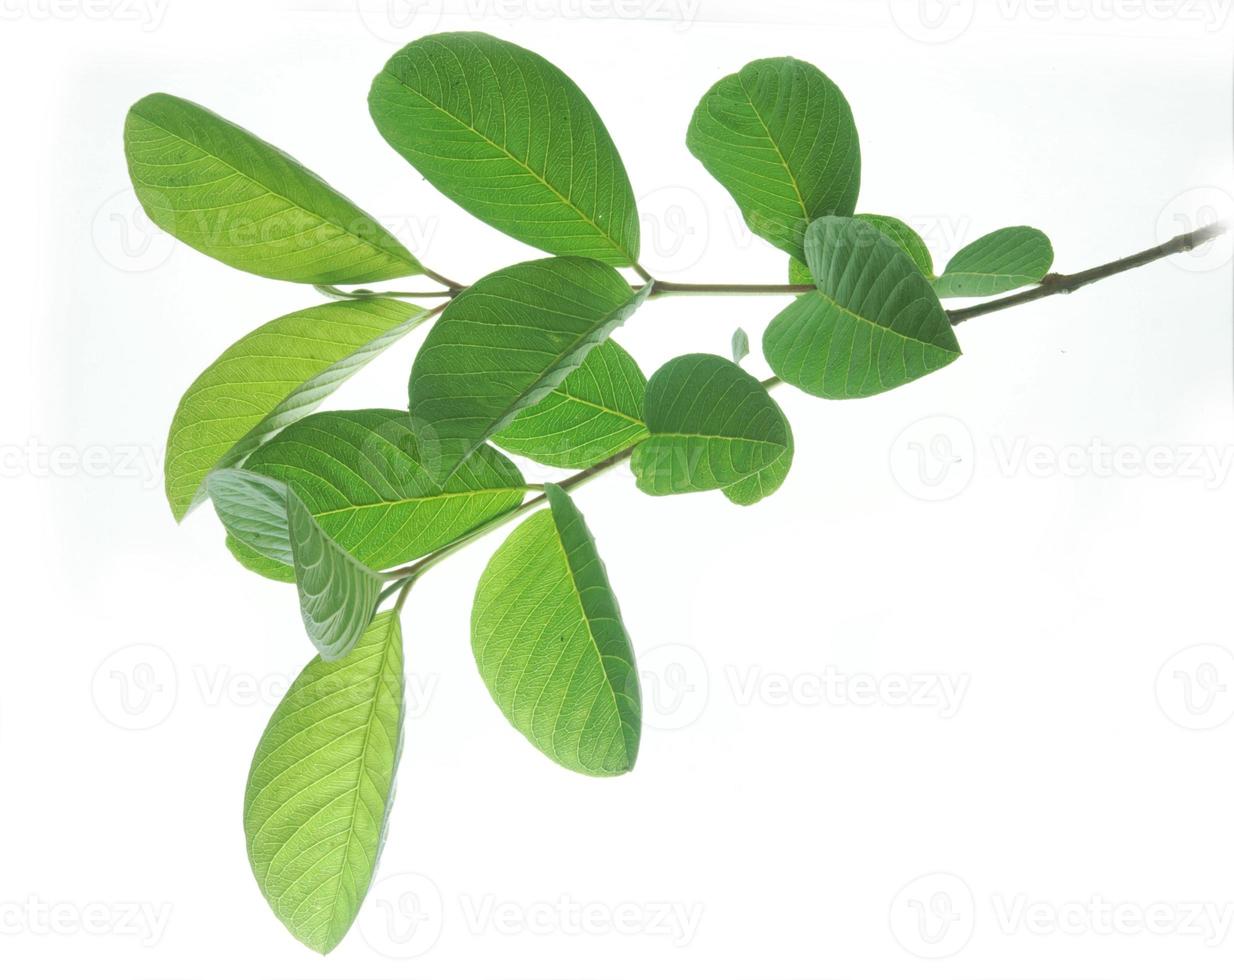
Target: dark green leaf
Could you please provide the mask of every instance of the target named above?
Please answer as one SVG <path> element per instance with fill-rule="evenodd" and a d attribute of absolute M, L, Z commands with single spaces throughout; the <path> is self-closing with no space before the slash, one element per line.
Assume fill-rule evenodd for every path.
<path fill-rule="evenodd" d="M 639 367 L 630 355 L 610 339 L 591 350 L 576 370 L 537 404 L 520 412 L 511 422 L 493 436 L 493 442 L 502 448 L 546 465 L 567 468 L 586 468 L 632 445 L 647 434 L 641 416 L 646 381 Z"/>
<path fill-rule="evenodd" d="M 244 799 L 244 826 L 250 863 L 259 887 L 277 917 L 300 942 L 323 955 L 335 947 L 349 930 L 371 885 L 386 831 L 401 745 L 404 710 L 403 652 L 400 626 L 395 612 L 378 614 L 346 660 L 313 659 L 293 683 L 275 711 L 259 743 L 250 770 Z"/>
<path fill-rule="evenodd" d="M 727 76 L 709 90 L 695 110 L 688 129 L 687 147 L 734 198 L 752 231 L 797 258 L 804 260 L 803 237 L 810 220 L 831 214 L 852 215 L 861 178 L 859 142 L 851 111 L 839 88 L 813 65 L 790 58 L 772 58 L 753 61 L 735 74 Z"/>
<path fill-rule="evenodd" d="M 503 40 L 480 33 L 446 33 L 417 39 L 394 55 L 374 81 L 369 98 L 370 113 L 384 138 L 442 193 L 485 222 L 519 240 L 553 254 L 589 257 L 621 267 L 636 263 L 639 249 L 638 213 L 629 180 L 613 142 L 591 103 L 567 76 L 540 56 Z"/>
<path fill-rule="evenodd" d="M 650 286 L 636 293 L 612 267 L 588 258 L 550 258 L 515 265 L 482 278 L 453 301 L 427 337 L 414 362 L 409 385 L 409 401 L 413 423 L 427 457 L 430 445 L 442 475 L 447 474 L 520 412 L 544 399 L 641 303 Z"/>
<path fill-rule="evenodd" d="M 856 219 L 826 218 L 813 222 L 807 234 L 805 251 L 817 289 L 800 297 L 774 319 L 763 336 L 764 355 L 777 376 L 811 394 L 832 398 L 861 397 L 883 392 L 934 371 L 956 359 L 961 354 L 947 315 L 930 285 L 902 248 L 871 225 Z"/>
<path fill-rule="evenodd" d="M 730 497 L 739 503 L 752 503 L 779 487 L 788 469 L 784 455 L 790 453 L 791 435 L 787 420 L 761 383 L 727 358 L 706 354 L 691 354 L 667 362 L 648 382 L 644 413 L 650 436 L 634 448 L 631 463 L 639 488 L 654 496 L 734 487 Z"/>
<path fill-rule="evenodd" d="M 568 769 L 594 776 L 619 775 L 633 768 L 638 751 L 641 723 L 640 690 L 631 644 L 594 541 L 579 512 L 566 493 L 550 483 L 545 489 L 551 508 L 534 515 L 517 528 L 493 555 L 478 585 L 471 624 L 472 646 L 482 678 L 507 719 L 547 756 Z"/>
<path fill-rule="evenodd" d="M 1054 259 L 1052 246 L 1047 236 L 1036 228 L 1018 226 L 997 230 L 978 239 L 959 251 L 951 260 L 933 286 L 941 297 L 973 297 L 993 295 L 1039 282 L 1049 271 Z"/>
<path fill-rule="evenodd" d="M 155 224 L 195 249 L 236 268 L 270 278 L 313 284 L 366 283 L 422 273 L 424 267 L 375 220 L 284 152 L 197 104 L 165 94 L 152 94 L 132 105 L 125 122 L 124 139 L 130 175 L 139 201 Z"/>
<path fill-rule="evenodd" d="M 174 516 L 179 520 L 201 499 L 202 482 L 212 469 L 233 466 L 279 429 L 304 416 L 360 368 L 431 315 L 430 311 L 392 300 L 366 299 L 326 304 L 281 317 L 261 326 L 230 347 L 194 381 L 182 398 L 170 427 L 165 462 L 165 487 Z"/>

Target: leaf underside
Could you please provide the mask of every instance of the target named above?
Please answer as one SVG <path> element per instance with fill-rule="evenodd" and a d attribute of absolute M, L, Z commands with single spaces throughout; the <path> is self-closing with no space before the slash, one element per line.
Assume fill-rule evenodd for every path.
<path fill-rule="evenodd" d="M 969 244 L 953 257 L 935 283 L 935 291 L 942 297 L 975 297 L 993 295 L 1040 282 L 1049 271 L 1055 259 L 1050 239 L 1039 230 L 1023 225 L 994 231 Z"/>
<path fill-rule="evenodd" d="M 404 712 L 403 651 L 398 615 L 389 611 L 377 615 L 347 659 L 332 661 L 314 658 L 290 687 L 271 718 L 257 748 L 250 771 L 244 800 L 244 826 L 250 863 L 258 885 L 275 914 L 301 943 L 323 954 L 333 949 L 348 931 L 373 880 L 392 801 Z"/>
<path fill-rule="evenodd" d="M 309 284 L 367 283 L 422 273 L 422 265 L 374 219 L 284 152 L 214 113 L 187 100 L 160 93 L 147 96 L 133 105 L 125 121 L 124 140 L 130 175 L 139 201 L 154 224 L 195 249 L 240 270 L 271 278 Z"/>
<path fill-rule="evenodd" d="M 757 60 L 721 80 L 706 93 L 693 114 L 687 133 L 687 146 L 709 172 L 732 195 L 752 231 L 799 260 L 804 260 L 803 237 L 810 221 L 829 214 L 852 215 L 860 183 L 860 148 L 852 113 L 840 89 L 814 66 L 789 57 Z"/>
<path fill-rule="evenodd" d="M 764 355 L 778 377 L 813 395 L 831 398 L 863 397 L 886 391 L 920 377 L 955 360 L 961 354 L 949 320 L 931 286 L 906 253 L 888 237 L 862 220 L 832 217 L 814 221 L 807 234 L 806 253 L 816 289 L 800 297 L 773 319 L 763 336 Z"/>
<path fill-rule="evenodd" d="M 917 267 L 927 279 L 934 280 L 933 260 L 928 248 L 918 232 L 902 220 L 894 217 L 874 214 L 858 214 L 853 216 L 871 225 L 880 231 L 906 252 Z M 790 256 L 789 261 L 789 282 L 793 284 L 812 284 L 813 280 L 808 267 L 805 263 Z"/>
<path fill-rule="evenodd" d="M 618 775 L 632 770 L 637 756 L 641 722 L 641 703 L 635 659 L 606 572 L 582 516 L 566 493 L 550 483 L 545 489 L 551 506 L 528 519 L 510 535 L 493 556 L 479 582 L 472 614 L 472 645 L 479 671 L 493 698 L 512 725 L 553 761 L 571 770 L 594 776 Z"/>
<path fill-rule="evenodd" d="M 553 254 L 588 257 L 621 267 L 635 264 L 639 250 L 638 214 L 631 186 L 616 147 L 591 103 L 573 81 L 542 57 L 506 41 L 479 33 L 444 33 L 418 39 L 395 54 L 374 81 L 369 96 L 370 113 L 381 135 L 438 190 L 481 220 L 523 242 Z"/>
<path fill-rule="evenodd" d="M 325 304 L 271 320 L 231 346 L 195 380 L 182 397 L 170 427 L 165 460 L 165 488 L 174 516 L 180 521 L 202 498 L 202 484 L 210 470 L 235 465 L 275 432 L 307 414 L 353 374 L 427 318 L 431 311 L 393 300 L 374 298 Z"/>

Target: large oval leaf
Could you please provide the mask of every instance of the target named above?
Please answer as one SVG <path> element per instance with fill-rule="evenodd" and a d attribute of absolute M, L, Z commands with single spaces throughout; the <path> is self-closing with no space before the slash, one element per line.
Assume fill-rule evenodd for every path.
<path fill-rule="evenodd" d="M 618 775 L 634 768 L 642 723 L 638 677 L 631 645 L 594 541 L 579 512 L 565 491 L 551 484 L 545 488 L 550 507 L 522 523 L 496 551 L 478 584 L 471 624 L 472 645 L 479 670 L 493 698 L 511 723 L 547 756 L 568 769 L 594 776 Z"/>
<path fill-rule="evenodd" d="M 811 394 L 831 398 L 862 397 L 886 391 L 949 364 L 961 354 L 949 320 L 930 284 L 901 247 L 872 226 L 860 220 L 834 217 L 821 219 L 811 224 L 806 240 L 807 261 L 817 289 L 798 298 L 772 321 L 763 336 L 764 355 L 778 377 Z"/>
<path fill-rule="evenodd" d="M 211 469 L 234 465 L 276 431 L 308 413 L 359 369 L 432 314 L 406 303 L 382 299 L 363 299 L 325 304 L 270 321 L 231 346 L 193 382 L 180 401 L 169 431 L 165 462 L 165 488 L 175 519 L 180 520 L 200 500 L 202 483 Z"/>
<path fill-rule="evenodd" d="M 243 468 L 289 485 L 323 529 L 335 542 L 367 566 L 384 569 L 416 559 L 448 544 L 479 525 L 519 505 L 525 496 L 525 480 L 512 462 L 491 447 L 481 446 L 443 484 L 436 481 L 423 461 L 407 412 L 372 409 L 316 413 L 293 424 L 252 454 Z"/>
<path fill-rule="evenodd" d="M 404 704 L 403 651 L 398 615 L 385 611 L 374 619 L 349 658 L 331 662 L 315 657 L 293 683 L 275 711 L 257 747 L 248 778 L 244 803 L 244 826 L 250 863 L 259 888 L 277 917 L 300 942 L 323 955 L 335 947 L 349 930 L 371 885 L 386 831 L 401 745 Z"/>
<path fill-rule="evenodd" d="M 790 57 L 759 59 L 719 81 L 704 96 L 693 114 L 687 133 L 687 147 L 734 198 L 752 231 L 796 258 L 804 260 L 803 237 L 811 220 L 830 214 L 852 215 L 857 198 L 860 179 L 860 149 L 851 109 L 837 86 L 814 66 Z"/>
<path fill-rule="evenodd" d="M 651 286 L 636 292 L 612 267 L 588 258 L 549 258 L 515 265 L 486 276 L 464 291 L 448 306 L 417 354 L 409 381 L 410 413 L 427 457 L 431 449 L 442 478 L 523 410 L 547 397 L 641 302 Z"/>
<path fill-rule="evenodd" d="M 305 631 L 322 657 L 330 660 L 344 657 L 352 649 L 374 615 L 383 580 L 376 572 L 353 557 L 326 533 L 298 497 L 284 483 L 240 468 L 212 471 L 206 482 L 221 522 L 234 537 L 260 556 L 293 567 Z"/>
<path fill-rule="evenodd" d="M 1053 263 L 1054 255 L 1051 241 L 1042 231 L 1026 226 L 1017 226 L 997 230 L 978 239 L 959 251 L 951 260 L 933 286 L 941 297 L 975 297 L 992 295 L 1040 282 L 1049 271 Z"/>
<path fill-rule="evenodd" d="M 629 447 L 647 434 L 641 416 L 646 380 L 634 359 L 611 338 L 591 350 L 576 369 L 537 404 L 522 411 L 492 438 L 502 448 L 542 464 L 564 468 L 586 468 Z"/>
<path fill-rule="evenodd" d="M 653 496 L 737 487 L 735 500 L 740 503 L 754 503 L 759 481 L 747 482 L 763 473 L 768 493 L 777 488 L 787 472 L 770 471 L 790 449 L 791 436 L 786 418 L 761 383 L 732 361 L 715 355 L 689 354 L 670 360 L 654 374 L 647 384 L 644 415 L 650 436 L 634 448 L 631 464 L 639 488 Z"/>
<path fill-rule="evenodd" d="M 270 278 L 313 284 L 366 283 L 422 273 L 422 265 L 374 219 L 284 152 L 207 109 L 186 100 L 162 93 L 147 96 L 133 105 L 126 118 L 124 140 L 129 172 L 139 201 L 155 224 L 195 249 L 236 268 Z"/>
<path fill-rule="evenodd" d="M 420 38 L 394 55 L 375 79 L 369 97 L 370 112 L 382 136 L 436 188 L 478 218 L 521 241 L 554 254 L 591 257 L 620 267 L 636 264 L 639 250 L 638 212 L 626 171 L 608 132 L 587 97 L 565 74 L 540 56 L 508 42 L 480 33 L 449 33 Z"/>

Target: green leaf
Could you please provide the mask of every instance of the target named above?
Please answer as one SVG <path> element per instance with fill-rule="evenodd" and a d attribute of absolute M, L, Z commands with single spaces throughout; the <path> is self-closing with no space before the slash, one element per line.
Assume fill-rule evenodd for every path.
<path fill-rule="evenodd" d="M 230 534 L 267 559 L 293 566 L 302 616 L 307 634 L 322 657 L 329 660 L 341 658 L 350 651 L 372 619 L 383 582 L 380 575 L 351 556 L 324 531 L 296 494 L 277 480 L 239 468 L 212 471 L 206 482 L 218 516 Z"/>
<path fill-rule="evenodd" d="M 734 332 L 731 339 L 731 351 L 733 363 L 738 363 L 748 355 L 750 350 L 748 333 L 742 328 L 737 328 Z"/>
<path fill-rule="evenodd" d="M 913 228 L 898 218 L 871 214 L 860 214 L 855 217 L 875 227 L 905 251 L 925 277 L 932 280 L 934 277 L 932 257 L 923 239 Z M 813 284 L 813 279 L 807 265 L 790 256 L 789 261 L 789 284 Z"/>
<path fill-rule="evenodd" d="M 975 297 L 992 295 L 1040 282 L 1053 265 L 1054 254 L 1050 239 L 1039 230 L 1024 225 L 997 230 L 978 239 L 959 251 L 950 261 L 933 286 L 940 297 Z"/>
<path fill-rule="evenodd" d="M 771 58 L 754 61 L 721 80 L 706 93 L 693 114 L 687 133 L 687 147 L 734 198 L 752 231 L 796 258 L 804 260 L 803 235 L 811 220 L 830 214 L 852 215 L 860 181 L 860 153 L 857 133 L 849 105 L 837 86 L 813 65 L 791 58 Z"/>
<path fill-rule="evenodd" d="M 515 465 L 491 447 L 481 445 L 443 485 L 431 477 L 406 412 L 373 409 L 316 413 L 296 422 L 253 453 L 243 468 L 284 483 L 292 489 L 328 536 L 363 564 L 376 568 L 387 568 L 414 560 L 454 541 L 481 524 L 520 505 L 525 495 L 525 481 Z"/>
<path fill-rule="evenodd" d="M 293 567 L 289 564 L 269 558 L 257 551 L 240 539 L 229 533 L 225 539 L 225 546 L 243 567 L 273 581 L 291 583 L 295 583 L 295 572 Z"/>
<path fill-rule="evenodd" d="M 152 94 L 140 100 L 129 109 L 124 128 L 125 154 L 136 195 L 153 223 L 195 249 L 236 268 L 270 278 L 310 284 L 366 283 L 423 273 L 422 265 L 373 218 L 285 153 L 203 107 L 167 94 Z"/>
<path fill-rule="evenodd" d="M 176 520 L 180 520 L 201 500 L 203 480 L 212 469 L 233 466 L 276 431 L 307 414 L 354 373 L 431 315 L 431 311 L 388 299 L 365 299 L 324 304 L 270 321 L 231 346 L 193 382 L 180 401 L 169 431 L 165 463 L 166 493 Z"/>
<path fill-rule="evenodd" d="M 374 81 L 369 98 L 370 113 L 383 137 L 437 189 L 481 220 L 523 242 L 553 254 L 589 257 L 621 267 L 636 264 L 639 248 L 638 213 L 630 183 L 617 150 L 590 101 L 568 77 L 542 57 L 503 40 L 480 33 L 446 33 L 417 39 L 394 55 Z"/>
<path fill-rule="evenodd" d="M 650 436 L 634 448 L 631 463 L 639 488 L 653 496 L 736 487 L 730 497 L 739 503 L 751 503 L 760 498 L 760 486 L 771 492 L 780 485 L 788 467 L 776 468 L 792 444 L 788 421 L 760 382 L 728 359 L 708 354 L 690 354 L 673 359 L 658 370 L 648 382 L 644 413 Z"/>
<path fill-rule="evenodd" d="M 619 325 L 636 309 L 650 289 L 650 283 L 636 293 L 613 268 L 590 258 L 549 258 L 515 265 L 482 278 L 452 301 L 427 337 L 414 362 L 409 383 L 409 403 L 414 426 L 427 455 L 430 445 L 443 477 L 521 412 L 545 398 Z"/>
<path fill-rule="evenodd" d="M 783 484 L 791 467 L 794 451 L 793 437 L 787 419 L 777 404 L 776 406 L 788 437 L 785 451 L 770 464 L 741 481 L 722 488 L 723 492 L 732 502 L 742 506 L 748 506 L 756 503 L 776 492 Z"/>
<path fill-rule="evenodd" d="M 594 776 L 618 775 L 633 769 L 638 750 L 641 722 L 641 704 L 637 670 L 630 642 L 593 538 L 567 492 L 550 483 L 545 490 L 551 508 L 536 514 L 519 526 L 493 555 L 478 585 L 471 623 L 472 646 L 482 679 L 508 720 L 548 757 L 568 769 Z"/>
<path fill-rule="evenodd" d="M 641 416 L 646 380 L 634 359 L 611 338 L 591 350 L 576 369 L 537 404 L 522 411 L 492 438 L 501 448 L 543 464 L 564 468 L 586 468 L 633 445 L 647 434 Z"/>
<path fill-rule="evenodd" d="M 812 395 L 831 398 L 862 397 L 889 390 L 947 365 L 961 354 L 948 317 L 929 283 L 905 252 L 895 242 L 864 221 L 832 217 L 813 222 L 806 236 L 807 260 L 818 288 L 801 296 L 774 318 L 763 336 L 764 355 L 777 376 Z"/>
<path fill-rule="evenodd" d="M 372 883 L 386 832 L 402 738 L 404 695 L 402 636 L 397 614 L 389 610 L 376 616 L 348 658 L 332 662 L 315 657 L 295 680 L 273 714 L 258 745 L 249 774 L 244 801 L 244 826 L 250 864 L 259 887 L 275 914 L 298 940 L 323 955 L 333 949 L 349 930 Z"/>

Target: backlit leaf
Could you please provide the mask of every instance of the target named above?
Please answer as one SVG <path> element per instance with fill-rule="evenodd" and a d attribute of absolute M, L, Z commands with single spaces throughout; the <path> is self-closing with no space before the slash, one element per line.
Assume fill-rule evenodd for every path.
<path fill-rule="evenodd" d="M 791 452 L 791 436 L 787 420 L 761 383 L 727 358 L 706 354 L 688 354 L 670 361 L 657 371 L 648 382 L 644 413 L 650 436 L 635 447 L 631 460 L 638 487 L 653 496 L 735 487 L 730 497 L 739 503 L 752 503 L 779 487 L 788 469 L 784 455 Z"/>
<path fill-rule="evenodd" d="M 493 442 L 504 449 L 546 465 L 567 468 L 586 468 L 632 445 L 647 434 L 641 416 L 646 381 L 639 367 L 630 355 L 610 339 L 591 350 L 576 369 L 537 404 L 522 411 L 493 437 Z"/>
<path fill-rule="evenodd" d="M 432 314 L 411 304 L 384 299 L 365 299 L 324 304 L 270 321 L 231 346 L 193 382 L 180 401 L 169 431 L 165 463 L 165 489 L 174 515 L 178 521 L 200 500 L 202 484 L 210 470 L 234 465 L 276 431 L 307 414 L 365 364 Z"/>
<path fill-rule="evenodd" d="M 414 427 L 423 447 L 435 446 L 434 456 L 443 476 L 525 409 L 543 400 L 639 305 L 651 286 L 636 293 L 611 266 L 585 258 L 550 258 L 518 264 L 483 277 L 451 302 L 427 337 L 414 362 L 409 383 L 409 405 Z"/>
<path fill-rule="evenodd" d="M 719 81 L 704 96 L 692 116 L 687 135 L 687 147 L 734 198 L 752 231 L 796 258 L 804 261 L 803 236 L 811 220 L 830 214 L 852 215 L 857 198 L 860 179 L 860 149 L 851 109 L 837 86 L 814 66 L 790 57 L 759 59 Z"/>
<path fill-rule="evenodd" d="M 160 93 L 147 96 L 133 105 L 125 121 L 124 142 L 130 175 L 139 201 L 155 224 L 195 249 L 236 268 L 270 278 L 313 284 L 366 283 L 422 273 L 421 264 L 374 219 L 287 154 L 207 109 L 186 100 Z"/>
<path fill-rule="evenodd" d="M 631 645 L 594 541 L 579 512 L 566 493 L 550 483 L 545 489 L 551 507 L 532 516 L 515 530 L 493 555 L 478 585 L 472 617 L 472 645 L 481 677 L 508 720 L 547 756 L 568 769 L 594 776 L 617 775 L 631 770 L 637 757 L 641 725 L 641 704 L 637 671 Z"/>
<path fill-rule="evenodd" d="M 374 81 L 369 98 L 370 113 L 383 137 L 442 193 L 480 219 L 519 240 L 553 254 L 589 257 L 621 267 L 636 263 L 639 249 L 639 221 L 633 193 L 619 154 L 593 106 L 572 80 L 542 57 L 506 41 L 480 33 L 444 33 L 417 39 L 394 55 Z"/>
<path fill-rule="evenodd" d="M 1002 228 L 978 239 L 959 251 L 950 261 L 933 286 L 941 297 L 975 297 L 993 295 L 1040 282 L 1049 271 L 1054 259 L 1053 249 L 1049 238 L 1039 230 L 1025 226 Z"/>
<path fill-rule="evenodd" d="M 763 339 L 764 355 L 778 377 L 813 395 L 832 398 L 862 397 L 886 391 L 949 364 L 961 354 L 949 320 L 930 284 L 900 246 L 865 221 L 832 217 L 813 222 L 806 236 L 807 258 L 817 289 L 801 296 L 770 322 Z"/>
<path fill-rule="evenodd" d="M 332 950 L 349 930 L 372 883 L 386 831 L 402 737 L 404 694 L 402 637 L 397 614 L 388 611 L 377 615 L 347 659 L 330 661 L 315 657 L 291 686 L 271 717 L 254 756 L 245 792 L 244 825 L 250 864 L 261 891 L 276 915 L 299 941 L 321 954 Z"/>
<path fill-rule="evenodd" d="M 855 217 L 875 227 L 903 249 L 926 278 L 930 280 L 934 278 L 932 257 L 923 239 L 913 228 L 898 218 L 871 214 L 860 214 Z M 793 284 L 812 284 L 813 280 L 808 267 L 805 263 L 790 256 L 789 261 L 789 282 Z"/>

